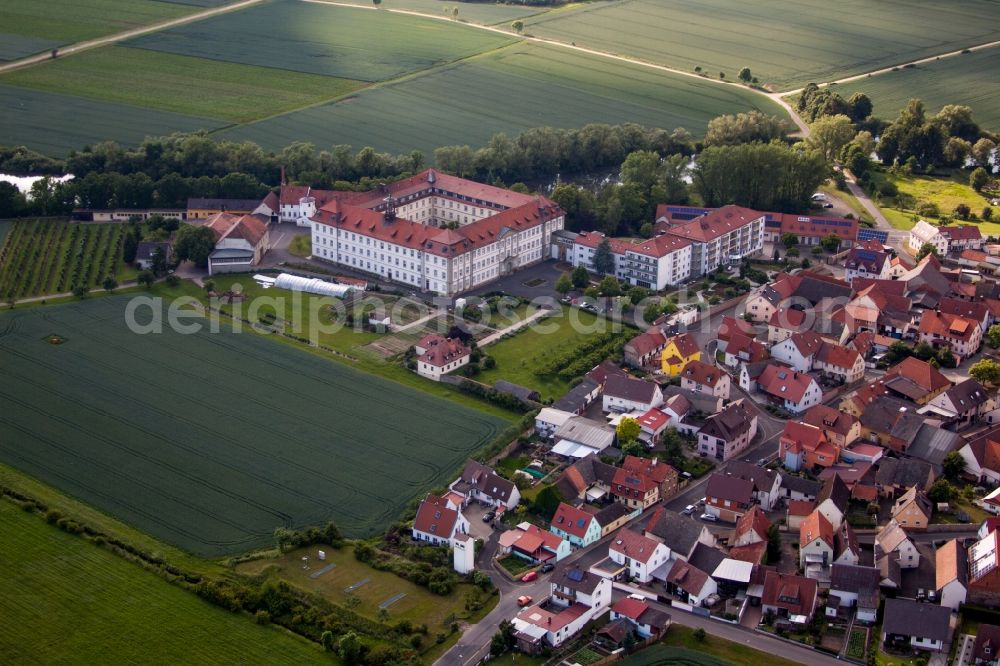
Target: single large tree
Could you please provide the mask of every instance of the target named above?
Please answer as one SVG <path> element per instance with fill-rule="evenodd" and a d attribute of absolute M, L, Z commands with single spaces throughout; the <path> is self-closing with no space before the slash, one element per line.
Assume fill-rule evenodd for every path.
<path fill-rule="evenodd" d="M 200 267 L 206 267 L 208 258 L 214 248 L 216 240 L 214 231 L 210 227 L 186 225 L 180 228 L 177 233 L 177 239 L 174 246 L 174 253 L 179 263 L 188 259 Z"/>
<path fill-rule="evenodd" d="M 555 290 L 563 296 L 573 289 L 573 284 L 569 273 L 563 273 L 557 281 L 555 285 Z"/>
<path fill-rule="evenodd" d="M 969 376 L 984 385 L 1000 385 L 1000 363 L 988 358 L 985 358 L 972 365 L 969 369 Z"/>
<path fill-rule="evenodd" d="M 621 419 L 616 429 L 616 432 L 620 446 L 625 443 L 637 440 L 641 432 L 641 427 L 639 423 L 636 419 L 630 417 L 626 417 Z"/>
<path fill-rule="evenodd" d="M 822 116 L 810 125 L 811 131 L 806 143 L 820 152 L 830 162 L 840 155 L 842 148 L 854 138 L 856 131 L 851 119 L 847 116 L 838 114 L 831 116 Z"/>
<path fill-rule="evenodd" d="M 594 252 L 593 263 L 594 270 L 599 274 L 604 275 L 613 274 L 615 267 L 614 257 L 611 248 L 610 243 L 608 239 L 604 239 L 598 245 Z"/>
<path fill-rule="evenodd" d="M 941 255 L 940 254 L 938 248 L 933 244 L 928 242 L 923 244 L 920 248 L 916 256 L 916 260 L 919 262 L 920 261 L 930 254 L 937 256 Z"/>
<path fill-rule="evenodd" d="M 951 479 L 959 479 L 964 472 L 966 467 L 966 461 L 958 451 L 950 451 L 944 458 L 942 462 L 942 467 L 946 476 Z"/>
<path fill-rule="evenodd" d="M 588 271 L 584 266 L 578 265 L 572 270 L 571 279 L 573 287 L 580 289 L 586 288 L 589 284 L 590 278 Z"/>

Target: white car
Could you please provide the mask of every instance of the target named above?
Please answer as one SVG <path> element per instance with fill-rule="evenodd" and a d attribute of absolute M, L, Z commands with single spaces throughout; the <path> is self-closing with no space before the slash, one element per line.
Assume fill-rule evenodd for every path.
<path fill-rule="evenodd" d="M 703 521 L 711 522 L 715 522 L 719 519 L 715 515 L 707 513 L 703 513 L 700 517 Z"/>
<path fill-rule="evenodd" d="M 692 515 L 695 510 L 695 505 L 687 505 L 682 512 L 683 515 Z"/>
<path fill-rule="evenodd" d="M 825 194 L 821 192 L 817 192 L 812 195 L 811 198 L 812 201 L 823 201 L 827 198 Z"/>

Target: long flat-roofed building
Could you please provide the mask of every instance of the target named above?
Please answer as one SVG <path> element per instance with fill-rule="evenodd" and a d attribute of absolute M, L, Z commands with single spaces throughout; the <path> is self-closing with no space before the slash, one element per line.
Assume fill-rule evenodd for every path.
<path fill-rule="evenodd" d="M 452 295 L 483 285 L 548 257 L 552 232 L 563 229 L 565 215 L 558 205 L 545 197 L 528 195 L 428 170 L 368 193 L 308 191 L 296 209 L 287 211 L 287 217 L 304 216 L 311 220 L 313 257 L 439 294 Z"/>

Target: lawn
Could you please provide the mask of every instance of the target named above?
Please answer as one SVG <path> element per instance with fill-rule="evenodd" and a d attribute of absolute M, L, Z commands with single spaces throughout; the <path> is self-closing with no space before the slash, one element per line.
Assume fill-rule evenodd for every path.
<path fill-rule="evenodd" d="M 968 171 L 958 171 L 949 175 L 935 176 L 914 175 L 910 176 L 886 174 L 886 179 L 895 184 L 899 192 L 913 197 L 917 207 L 924 203 L 936 203 L 942 215 L 952 215 L 959 204 L 966 203 L 978 216 L 984 207 L 989 205 L 988 199 L 968 186 Z M 899 229 L 910 229 L 915 225 L 915 210 L 893 208 L 893 199 L 886 199 L 881 204 L 882 211 L 893 226 Z M 967 222 L 979 226 L 984 236 L 1000 234 L 1000 222 Z"/>
<path fill-rule="evenodd" d="M 21 219 L 10 224 L 10 232 L 5 243 L 0 244 L 0 298 L 5 300 L 49 294 L 70 292 L 77 285 L 93 288 L 101 285 L 105 277 L 110 275 L 121 281 L 135 273 L 122 261 L 121 248 L 124 225 L 114 224 L 80 225 L 52 219 L 39 220 Z"/>
<path fill-rule="evenodd" d="M 524 33 L 561 40 L 689 70 L 699 67 L 715 79 L 721 70 L 732 81 L 744 65 L 764 84 L 780 90 L 814 81 L 823 82 L 1000 38 L 1000 14 L 991 0 L 973 0 L 961 3 L 937 3 L 924 0 L 906 0 L 875 4 L 862 0 L 831 3 L 820 0 L 804 0 L 791 7 L 781 0 L 762 0 L 748 4 L 739 0 L 635 0 L 618 2 L 586 4 L 575 10 L 551 12 L 527 21 Z"/>
<path fill-rule="evenodd" d="M 509 3 L 505 4 L 485 2 L 458 2 L 450 0 L 382 0 L 380 8 L 406 10 L 441 16 L 453 16 L 454 9 L 459 9 L 458 20 L 486 24 L 502 24 L 505 28 L 508 21 L 546 11 L 547 7 L 524 5 Z M 367 7 L 372 7 L 372 0 L 341 0 L 345 3 Z"/>
<path fill-rule="evenodd" d="M 610 330 L 611 323 L 604 319 L 575 308 L 562 308 L 562 314 L 556 313 L 510 337 L 483 348 L 485 352 L 496 360 L 496 368 L 482 372 L 476 377 L 477 381 L 489 384 L 501 379 L 538 390 L 542 399 L 562 397 L 570 388 L 569 383 L 554 376 L 540 377 L 534 374 L 535 368 L 545 360 L 574 348 L 595 332 L 604 332 Z"/>
<path fill-rule="evenodd" d="M 223 123 L 211 119 L 39 90 L 33 90 L 0 84 L 0 145 L 26 146 L 47 155 L 63 157 L 71 150 L 77 150 L 87 145 L 104 141 L 115 141 L 127 145 L 136 145 L 148 136 L 162 136 L 177 132 L 189 132 L 217 127 Z"/>
<path fill-rule="evenodd" d="M 385 80 L 473 55 L 512 42 L 512 38 L 445 21 L 390 13 L 287 0 L 280 0 L 140 37 L 127 43 L 131 46 L 244 64 L 367 81 Z"/>
<path fill-rule="evenodd" d="M 910 98 L 917 97 L 923 100 L 929 113 L 935 113 L 943 106 L 949 104 L 967 105 L 973 109 L 974 117 L 985 130 L 1000 131 L 1000 81 L 994 74 L 1000 70 L 1000 47 L 993 47 L 879 75 L 840 85 L 836 89 L 844 98 L 857 91 L 866 93 L 873 101 L 875 115 L 886 120 L 894 119 Z"/>
<path fill-rule="evenodd" d="M 772 666 L 792 666 L 796 663 L 756 649 L 708 634 L 703 642 L 694 638 L 694 629 L 674 623 L 668 630 L 664 640 L 620 662 L 625 666 L 658 666 L 662 664 L 690 664 L 694 666 L 717 666 L 721 664 L 729 664 L 733 666 L 758 666 L 763 663 Z"/>
<path fill-rule="evenodd" d="M 165 325 L 163 333 L 136 334 L 127 329 L 123 312 L 134 296 L 121 295 L 85 302 L 0 313 L 0 361 L 5 379 L 0 391 L 0 460 L 157 537 L 199 555 L 221 555 L 267 545 L 277 526 L 301 527 L 335 520 L 346 534 L 357 537 L 377 533 L 397 517 L 411 498 L 450 479 L 466 458 L 508 425 L 501 419 L 362 372 L 255 334 L 201 331 L 184 334 Z M 148 324 L 153 315 L 143 307 L 135 319 Z M 186 322 L 206 325 L 205 320 L 189 312 Z M 49 342 L 54 334 L 62 344 Z"/>
<path fill-rule="evenodd" d="M 311 255 L 311 239 L 309 235 L 303 235 L 296 235 L 289 244 L 288 251 L 295 256 L 304 257 Z"/>
<path fill-rule="evenodd" d="M 0 597 L 0 612 L 5 630 L 0 631 L 0 650 L 5 664 L 71 663 L 226 664 L 265 663 L 334 663 L 319 647 L 274 626 L 260 627 L 247 616 L 230 613 L 215 606 L 112 553 L 46 524 L 39 516 L 23 512 L 12 503 L 0 499 L 0 522 L 4 527 L 4 538 L 0 540 L 0 565 L 4 578 L 4 593 Z"/>
<path fill-rule="evenodd" d="M 512 135 L 539 126 L 574 128 L 590 123 L 619 124 L 629 122 L 668 129 L 683 127 L 695 134 L 703 134 L 708 122 L 717 115 L 755 109 L 783 116 L 783 111 L 769 100 L 737 86 L 718 86 L 700 80 L 549 46 L 519 44 L 398 82 L 363 90 L 347 99 L 220 132 L 221 137 L 256 141 L 268 149 L 278 149 L 295 140 L 308 141 L 317 145 L 348 144 L 399 153 L 418 148 L 430 156 L 436 147 L 447 145 L 484 145 L 497 131 Z"/>
<path fill-rule="evenodd" d="M 0 0 L 0 16 L 4 17 L 0 30 L 0 60 L 12 60 L 68 43 L 91 39 L 192 13 L 197 10 L 195 3 L 162 2 L 158 0 L 26 0 Z"/>
<path fill-rule="evenodd" d="M 320 546 L 326 554 L 326 561 L 319 561 L 316 547 L 291 551 L 275 559 L 263 559 L 238 565 L 237 571 L 248 574 L 263 574 L 286 581 L 300 588 L 315 592 L 338 604 L 347 605 L 350 598 L 355 597 L 358 601 L 355 611 L 374 620 L 378 618 L 380 606 L 400 593 L 406 595 L 387 606 L 388 622 L 393 623 L 407 619 L 415 625 L 427 624 L 429 632 L 425 645 L 429 647 L 438 633 L 450 634 L 450 623 L 456 620 L 475 619 L 484 615 L 494 606 L 498 597 L 492 597 L 486 606 L 472 616 L 465 608 L 465 595 L 474 587 L 467 584 L 458 585 L 448 596 L 433 595 L 425 588 L 403 579 L 392 573 L 376 570 L 356 559 L 351 548 L 336 550 Z M 345 590 L 366 579 L 369 581 L 349 593 Z M 311 577 L 331 564 L 337 565 L 315 578 Z M 302 561 L 303 556 L 310 558 L 305 566 Z"/>
<path fill-rule="evenodd" d="M 328 100 L 358 89 L 365 83 L 338 78 L 125 47 L 109 47 L 93 50 L 15 71 L 0 77 L 4 84 L 136 106 L 233 122 L 245 122 Z M 210 88 L 211 94 L 191 94 L 198 87 Z"/>

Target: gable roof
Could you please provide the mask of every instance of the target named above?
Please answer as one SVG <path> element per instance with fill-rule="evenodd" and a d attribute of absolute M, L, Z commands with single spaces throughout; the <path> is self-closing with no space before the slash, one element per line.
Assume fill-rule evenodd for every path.
<path fill-rule="evenodd" d="M 977 632 L 972 657 L 973 664 L 979 662 L 975 660 L 981 659 L 985 661 L 995 660 L 1000 652 L 1000 626 L 985 624 L 980 624 L 979 628 Z"/>
<path fill-rule="evenodd" d="M 591 524 L 595 519 L 594 515 L 585 511 L 562 502 L 561 501 L 551 521 L 551 527 L 559 529 L 571 535 L 581 539 L 585 536 Z"/>
<path fill-rule="evenodd" d="M 764 467 L 742 460 L 734 459 L 729 462 L 725 469 L 726 474 L 752 482 L 755 489 L 764 492 L 770 492 L 778 478 L 778 473 L 774 470 Z"/>
<path fill-rule="evenodd" d="M 709 211 L 685 223 L 670 227 L 667 233 L 696 241 L 705 242 L 713 240 L 725 234 L 742 227 L 756 220 L 762 220 L 765 215 L 753 210 L 734 205 L 727 205 L 720 208 Z"/>
<path fill-rule="evenodd" d="M 745 534 L 753 533 L 759 536 L 765 541 L 768 537 L 768 533 L 771 523 L 764 512 L 759 506 L 755 505 L 748 511 L 741 516 L 737 521 L 734 533 L 737 538 Z"/>
<path fill-rule="evenodd" d="M 831 551 L 834 549 L 834 535 L 832 525 L 825 515 L 817 509 L 815 510 L 800 523 L 800 533 L 799 542 L 801 547 L 811 544 L 814 540 L 819 539 L 830 547 Z"/>
<path fill-rule="evenodd" d="M 897 598 L 886 598 L 884 611 L 883 632 L 891 635 L 916 636 L 937 641 L 948 642 L 951 637 L 950 619 L 951 615 L 951 609 L 947 607 Z"/>
<path fill-rule="evenodd" d="M 267 233 L 268 221 L 260 216 L 251 214 L 238 216 L 223 212 L 219 212 L 206 218 L 203 224 L 212 230 L 216 237 L 216 242 L 233 238 L 246 240 L 251 246 L 256 247 Z"/>
<path fill-rule="evenodd" d="M 875 478 L 876 484 L 887 487 L 895 486 L 902 488 L 914 487 L 924 490 L 930 486 L 934 479 L 933 467 L 927 462 L 911 458 L 894 458 L 882 457 L 879 462 Z"/>
<path fill-rule="evenodd" d="M 931 393 L 949 387 L 952 383 L 945 375 L 928 363 L 911 356 L 889 368 L 883 379 L 887 381 L 893 377 L 902 377 L 912 382 L 919 387 L 926 393 Z"/>
<path fill-rule="evenodd" d="M 631 559 L 644 563 L 648 563 L 660 543 L 626 528 L 619 531 L 609 546 L 610 551 L 617 552 Z"/>
<path fill-rule="evenodd" d="M 905 531 L 893 518 L 889 521 L 875 536 L 876 554 L 876 559 L 883 554 L 890 554 L 897 550 L 899 546 L 909 539 Z"/>
<path fill-rule="evenodd" d="M 880 574 L 877 568 L 873 567 L 836 563 L 831 567 L 831 590 L 836 590 L 861 594 L 866 591 L 872 591 L 877 590 L 880 580 Z"/>
<path fill-rule="evenodd" d="M 654 383 L 622 375 L 612 375 L 607 378 L 604 387 L 604 394 L 635 402 L 650 403 L 654 398 L 658 386 Z"/>
<path fill-rule="evenodd" d="M 630 347 L 637 356 L 642 357 L 652 353 L 662 348 L 666 343 L 666 338 L 660 330 L 654 327 L 632 338 L 625 346 Z"/>
<path fill-rule="evenodd" d="M 681 559 L 677 559 L 673 564 L 665 580 L 666 583 L 671 584 L 679 588 L 689 595 L 698 595 L 704 588 L 706 583 L 711 576 L 692 564 Z"/>
<path fill-rule="evenodd" d="M 786 367 L 772 363 L 766 366 L 757 381 L 763 391 L 772 395 L 789 401 L 793 403 L 800 403 L 810 385 L 814 383 L 813 377 L 805 373 L 801 373 Z"/>
<path fill-rule="evenodd" d="M 823 404 L 817 404 L 809 409 L 802 418 L 802 422 L 842 436 L 848 435 L 853 427 L 857 420 L 853 415 L 835 409 Z"/>
<path fill-rule="evenodd" d="M 942 226 L 938 227 L 938 231 L 945 236 L 951 241 L 962 240 L 982 240 L 982 235 L 980 229 L 974 225 L 953 225 L 951 226 Z"/>
<path fill-rule="evenodd" d="M 722 370 L 714 366 L 699 360 L 695 360 L 687 363 L 681 372 L 681 377 L 695 382 L 698 384 L 713 387 L 717 386 L 724 374 Z"/>
<path fill-rule="evenodd" d="M 662 540 L 664 544 L 674 553 L 679 553 L 686 558 L 698 542 L 702 533 L 704 526 L 662 506 L 658 506 L 654 510 L 645 525 L 644 532 L 647 536 L 654 536 Z"/>
<path fill-rule="evenodd" d="M 632 470 L 620 469 L 617 469 L 613 480 L 612 493 L 620 497 L 637 500 L 641 500 L 649 493 L 657 488 L 657 483 L 644 474 Z"/>
<path fill-rule="evenodd" d="M 796 348 L 800 355 L 807 358 L 818 353 L 824 344 L 822 338 L 816 333 L 812 331 L 805 331 L 792 334 L 787 340 Z"/>
<path fill-rule="evenodd" d="M 836 344 L 829 343 L 824 341 L 816 355 L 816 360 L 824 364 L 843 369 L 853 369 L 861 357 L 857 351 L 851 348 Z"/>
<path fill-rule="evenodd" d="M 829 500 L 839 509 L 841 513 L 846 513 L 850 499 L 850 490 L 846 484 L 839 475 L 834 475 L 824 483 L 817 497 L 817 506 L 822 505 L 825 501 Z"/>
<path fill-rule="evenodd" d="M 957 539 L 952 539 L 937 549 L 935 553 L 935 589 L 940 590 L 953 581 L 957 581 L 963 586 L 967 585 L 968 569 L 967 553 Z"/>
<path fill-rule="evenodd" d="M 769 606 L 773 606 L 786 609 L 790 615 L 809 615 L 814 610 L 818 587 L 815 580 L 792 574 L 782 574 L 770 569 L 765 576 L 762 603 Z"/>
<path fill-rule="evenodd" d="M 514 483 L 499 476 L 489 467 L 473 460 L 468 460 L 462 474 L 461 480 L 497 501 L 509 502 L 516 487 Z"/>
<path fill-rule="evenodd" d="M 458 521 L 459 511 L 449 508 L 447 499 L 430 493 L 418 508 L 414 523 L 413 530 L 433 535 L 446 540 L 450 539 Z"/>
<path fill-rule="evenodd" d="M 682 333 L 671 338 L 666 341 L 666 345 L 673 343 L 684 359 L 701 352 L 697 342 L 691 334 L 687 333 Z"/>
<path fill-rule="evenodd" d="M 733 501 L 742 504 L 749 504 L 752 498 L 754 486 L 752 482 L 736 477 L 716 472 L 709 479 L 706 491 L 706 497 Z"/>
<path fill-rule="evenodd" d="M 717 332 L 718 339 L 725 341 L 730 340 L 736 333 L 752 338 L 756 337 L 756 330 L 752 323 L 740 318 L 736 318 L 726 315 L 723 318 Z"/>
<path fill-rule="evenodd" d="M 634 474 L 642 474 L 658 484 L 662 484 L 672 477 L 676 478 L 677 472 L 672 466 L 655 458 L 642 458 L 632 455 L 627 455 L 624 459 L 621 464 L 622 469 Z"/>
<path fill-rule="evenodd" d="M 891 511 L 894 517 L 901 512 L 913 505 L 929 520 L 932 512 L 932 506 L 930 501 L 924 493 L 915 487 L 911 487 L 896 500 Z"/>
<path fill-rule="evenodd" d="M 976 409 L 987 402 L 990 398 L 990 394 L 979 382 L 972 378 L 968 378 L 946 390 L 944 394 L 960 414 Z"/>
<path fill-rule="evenodd" d="M 636 622 L 639 618 L 649 607 L 646 602 L 628 597 L 624 597 L 617 602 L 612 606 L 611 611 L 615 613 L 626 617 Z"/>
<path fill-rule="evenodd" d="M 967 342 L 971 340 L 979 325 L 976 321 L 965 317 L 932 310 L 925 310 L 921 318 L 918 331 L 922 334 L 926 334 L 961 340 Z"/>

